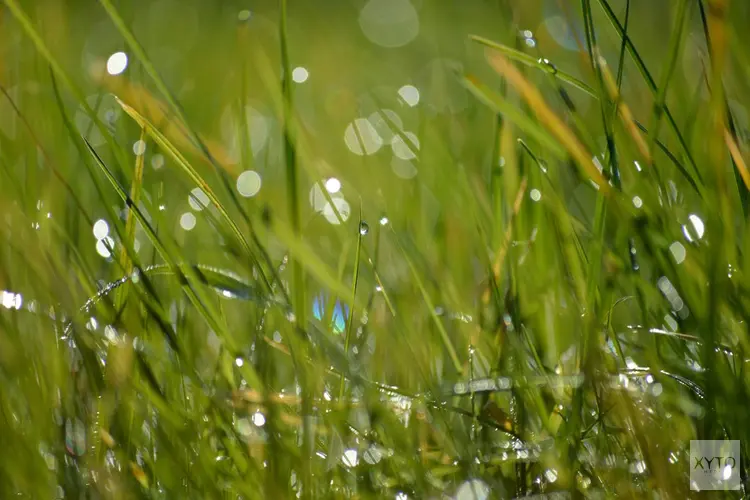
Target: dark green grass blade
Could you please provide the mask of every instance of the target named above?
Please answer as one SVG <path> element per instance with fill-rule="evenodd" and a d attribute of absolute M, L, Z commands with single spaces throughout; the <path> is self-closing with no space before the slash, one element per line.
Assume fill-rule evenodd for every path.
<path fill-rule="evenodd" d="M 626 45 L 627 50 L 652 94 L 656 95 L 659 90 L 652 76 L 631 40 L 620 23 L 616 15 L 607 0 L 597 0 L 604 11 L 607 17 L 619 36 Z M 668 124 L 678 141 L 681 151 L 690 167 L 691 173 L 694 177 L 696 183 L 702 183 L 702 176 L 697 166 L 690 149 L 673 116 L 669 108 L 665 104 L 664 109 L 664 114 L 667 119 Z"/>

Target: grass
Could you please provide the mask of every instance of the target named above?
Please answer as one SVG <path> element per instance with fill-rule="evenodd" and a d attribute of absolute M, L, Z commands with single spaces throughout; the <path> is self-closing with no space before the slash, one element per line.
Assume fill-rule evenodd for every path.
<path fill-rule="evenodd" d="M 690 498 L 691 439 L 740 440 L 740 491 L 712 492 L 720 498 L 744 497 L 747 484 L 750 292 L 744 280 L 748 267 L 748 171 L 747 4 L 725 0 L 684 0 L 645 7 L 629 0 L 433 3 L 382 2 L 386 21 L 397 6 L 403 23 L 373 30 L 359 3 L 312 7 L 296 2 L 262 2 L 251 13 L 238 3 L 100 1 L 84 7 L 62 2 L 3 0 L 0 10 L 0 419 L 0 497 L 45 498 L 522 498 Z M 123 71 L 106 70 L 109 55 L 122 51 L 129 57 Z M 409 19 L 418 19 L 419 34 L 402 32 Z"/>

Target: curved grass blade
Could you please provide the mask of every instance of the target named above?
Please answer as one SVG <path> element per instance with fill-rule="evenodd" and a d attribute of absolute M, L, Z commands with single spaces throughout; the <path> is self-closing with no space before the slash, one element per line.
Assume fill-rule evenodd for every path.
<path fill-rule="evenodd" d="M 110 0 L 100 0 L 101 4 L 105 9 L 118 30 L 154 82 L 156 86 L 176 115 L 178 122 L 175 126 L 187 135 L 188 139 L 192 140 L 194 144 L 213 167 L 226 192 L 245 220 L 250 220 L 235 193 L 232 189 L 222 166 L 215 157 L 213 153 L 221 153 L 222 149 L 214 148 L 212 143 L 207 143 L 191 126 L 178 102 L 166 85 L 133 33 L 128 27 Z M 265 263 L 273 275 L 273 267 L 267 254 L 256 238 L 251 226 L 251 240 L 256 244 L 260 259 L 255 258 L 249 250 L 247 242 L 236 232 L 240 238 L 241 245 L 248 250 L 248 254 L 254 259 L 263 282 L 267 290 L 271 290 L 270 281 L 261 263 Z M 230 219 L 230 227 L 234 233 L 237 225 L 232 224 Z"/>
<path fill-rule="evenodd" d="M 112 77 L 107 75 L 98 80 L 108 91 L 129 103 L 138 110 L 141 115 L 162 128 L 164 135 L 180 147 L 188 149 L 210 165 L 214 166 L 209 158 L 213 158 L 216 164 L 231 175 L 237 175 L 241 172 L 237 164 L 233 162 L 229 153 L 219 141 L 213 139 L 209 136 L 199 135 L 200 141 L 204 144 L 210 155 L 206 156 L 192 138 L 191 131 L 175 114 L 170 112 L 166 103 L 161 101 L 154 96 L 143 86 L 120 77 Z"/>
<path fill-rule="evenodd" d="M 553 75 L 557 78 L 576 87 L 595 99 L 599 99 L 598 95 L 591 87 L 569 75 L 558 70 L 554 70 L 548 65 L 524 53 L 484 38 L 472 35 L 471 39 L 488 47 L 498 50 L 511 59 Z M 647 85 L 655 96 L 659 90 L 654 80 L 624 29 L 606 0 L 598 0 L 604 9 L 607 16 L 621 38 L 623 45 L 627 50 L 643 77 Z M 689 174 L 687 170 L 670 151 L 669 157 L 678 165 L 681 172 L 698 192 L 697 185 L 702 182 L 702 177 L 699 171 L 685 139 L 678 126 L 668 106 L 665 104 L 663 110 L 670 128 L 677 138 L 681 152 L 687 159 L 693 174 Z M 658 142 L 659 148 L 666 151 L 666 146 Z"/>
<path fill-rule="evenodd" d="M 260 304 L 268 304 L 261 297 L 260 293 L 248 282 L 231 271 L 203 264 L 180 264 L 180 268 L 191 267 L 201 283 L 214 289 L 226 298 L 255 301 Z M 137 275 L 129 274 L 107 284 L 97 293 L 91 296 L 80 310 L 88 309 L 98 302 L 102 298 L 124 284 L 135 279 Z M 141 269 L 137 276 L 179 276 L 171 266 L 166 264 L 158 264 Z M 274 302 L 279 306 L 285 306 L 284 302 Z"/>
<path fill-rule="evenodd" d="M 488 52 L 487 57 L 490 64 L 497 73 L 506 78 L 536 114 L 541 121 L 565 148 L 579 166 L 584 174 L 599 186 L 600 191 L 605 195 L 610 194 L 610 186 L 593 163 L 592 156 L 584 147 L 573 133 L 555 113 L 548 107 L 539 91 L 529 83 L 521 73 L 501 53 L 497 52 Z"/>
<path fill-rule="evenodd" d="M 169 154 L 187 175 L 206 195 L 210 201 L 215 207 L 245 251 L 258 263 L 248 242 L 235 222 L 209 185 L 173 144 L 149 121 L 133 108 L 118 98 L 117 101 L 123 109 L 139 126 L 143 127 L 156 143 Z M 259 264 L 258 269 L 267 290 L 271 289 L 270 282 Z"/>
<path fill-rule="evenodd" d="M 480 44 L 498 51 L 510 59 L 553 75 L 560 80 L 577 88 L 590 96 L 598 99 L 596 92 L 586 84 L 580 80 L 570 75 L 523 52 L 511 48 L 480 36 L 470 35 L 470 39 Z"/>
<path fill-rule="evenodd" d="M 208 297 L 198 289 L 190 286 L 189 280 L 183 281 L 183 277 L 195 281 L 199 280 L 192 268 L 179 265 L 172 252 L 167 249 L 165 242 L 160 239 L 139 209 L 130 198 L 90 144 L 86 141 L 86 146 L 99 167 L 119 196 L 126 204 L 140 223 L 157 251 L 181 279 L 181 287 L 190 301 L 214 331 L 221 335 L 223 339 L 227 344 L 227 348 L 233 353 L 240 352 L 223 323 L 217 320 L 218 315 L 214 310 Z M 256 386 L 261 386 L 259 378 L 248 362 L 240 368 L 248 382 Z"/>
<path fill-rule="evenodd" d="M 626 45 L 627 50 L 637 67 L 649 89 L 655 97 L 659 91 L 655 81 L 650 73 L 631 40 L 620 23 L 614 11 L 609 4 L 607 0 L 597 0 L 600 5 L 603 9 L 607 17 L 619 36 Z M 694 175 L 698 182 L 702 182 L 702 177 L 686 141 L 677 124 L 668 106 L 665 104 L 663 110 L 669 126 L 677 139 L 682 153 L 687 160 Z"/>

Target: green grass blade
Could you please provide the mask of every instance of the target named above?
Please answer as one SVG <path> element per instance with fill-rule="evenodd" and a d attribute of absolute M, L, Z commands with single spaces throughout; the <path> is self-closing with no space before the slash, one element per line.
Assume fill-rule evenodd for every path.
<path fill-rule="evenodd" d="M 604 11 L 607 17 L 619 36 L 625 43 L 629 54 L 636 65 L 644 80 L 648 87 L 655 96 L 658 92 L 658 88 L 655 81 L 652 76 L 631 40 L 624 30 L 612 8 L 606 0 L 597 0 Z M 697 166 L 689 147 L 676 122 L 669 108 L 665 104 L 664 109 L 664 114 L 671 129 L 678 141 L 681 152 L 685 157 L 690 167 L 693 176 L 697 179 L 697 183 L 701 182 L 702 178 L 700 171 Z"/>
<path fill-rule="evenodd" d="M 360 204 L 359 228 L 355 253 L 355 257 L 351 290 L 351 302 L 353 305 L 356 301 L 357 289 L 359 278 L 360 259 L 362 247 L 362 237 L 370 230 L 362 218 L 362 212 Z M 347 319 L 344 348 L 344 353 L 348 354 L 351 340 L 351 336 L 354 320 L 354 315 L 352 310 Z M 345 387 L 345 381 L 342 377 L 339 392 L 339 399 L 343 399 Z"/>
<path fill-rule="evenodd" d="M 133 108 L 118 99 L 118 102 L 125 112 L 148 133 L 157 144 L 167 152 L 186 175 L 192 180 L 194 184 L 202 190 L 216 209 L 246 253 L 250 256 L 255 255 L 247 240 L 233 218 L 229 214 L 213 190 L 205 180 L 172 143 L 151 123 Z M 258 267 L 262 279 L 266 287 L 270 290 L 270 283 L 262 268 Z"/>
<path fill-rule="evenodd" d="M 484 103 L 489 106 L 497 113 L 501 115 L 514 124 L 523 132 L 527 134 L 545 148 L 558 158 L 563 159 L 567 156 L 564 149 L 544 128 L 498 95 L 486 86 L 470 76 L 464 78 L 464 85 L 476 96 Z"/>
<path fill-rule="evenodd" d="M 470 35 L 470 39 L 482 45 L 498 50 L 510 59 L 542 71 L 551 74 L 556 78 L 578 89 L 592 97 L 597 97 L 597 93 L 590 87 L 580 80 L 542 61 L 527 54 L 490 40 L 480 36 Z"/>

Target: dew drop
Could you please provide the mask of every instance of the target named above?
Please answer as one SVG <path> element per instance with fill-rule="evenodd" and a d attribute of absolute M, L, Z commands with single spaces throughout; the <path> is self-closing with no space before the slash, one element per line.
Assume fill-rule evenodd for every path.
<path fill-rule="evenodd" d="M 255 425 L 259 427 L 261 427 L 265 424 L 266 420 L 264 414 L 259 411 L 257 411 L 252 415 L 252 420 Z"/>
<path fill-rule="evenodd" d="M 342 457 L 342 461 L 346 467 L 352 468 L 358 466 L 358 455 L 357 450 L 353 449 L 348 449 L 344 451 Z"/>
<path fill-rule="evenodd" d="M 332 178 L 327 179 L 325 183 L 325 187 L 328 192 L 332 194 L 338 193 L 340 191 L 341 187 L 341 182 L 336 178 L 332 177 Z"/>
<path fill-rule="evenodd" d="M 558 477 L 557 471 L 554 469 L 549 469 L 545 471 L 545 476 L 550 483 L 552 483 L 556 481 Z"/>
<path fill-rule="evenodd" d="M 557 69 L 555 65 L 551 63 L 548 59 L 544 58 L 539 58 L 538 61 L 539 64 L 543 65 L 545 71 L 546 71 L 551 74 L 555 74 L 557 73 Z"/>
<path fill-rule="evenodd" d="M 369 226 L 366 222 L 362 221 L 361 220 L 359 227 L 359 231 L 360 235 L 367 235 L 369 232 Z"/>

